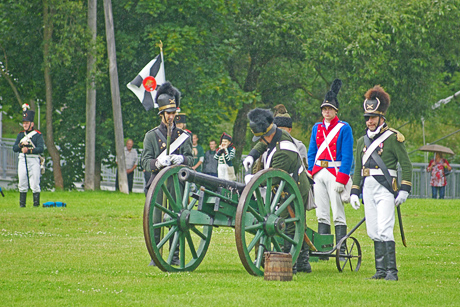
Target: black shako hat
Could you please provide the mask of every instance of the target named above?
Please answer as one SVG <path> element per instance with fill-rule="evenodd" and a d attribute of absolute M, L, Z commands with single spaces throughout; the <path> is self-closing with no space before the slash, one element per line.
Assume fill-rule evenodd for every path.
<path fill-rule="evenodd" d="M 165 112 L 175 112 L 180 106 L 180 100 L 181 94 L 177 88 L 173 87 L 171 83 L 168 81 L 163 84 L 159 88 L 156 95 L 155 100 L 159 107 L 159 114 Z"/>
<path fill-rule="evenodd" d="M 276 131 L 276 124 L 273 123 L 274 119 L 273 113 L 267 109 L 256 108 L 250 111 L 247 116 L 249 120 L 250 129 L 254 135 L 251 141 L 255 142 L 259 140 L 263 136 L 268 136 L 272 134 Z"/>
<path fill-rule="evenodd" d="M 337 99 L 337 95 L 339 92 L 342 85 L 342 81 L 339 79 L 335 79 L 332 84 L 331 87 L 330 91 L 326 93 L 324 101 L 322 103 L 320 108 L 327 106 L 334 108 L 337 112 L 339 108 L 339 103 Z"/>
<path fill-rule="evenodd" d="M 182 123 L 186 124 L 186 114 L 184 113 L 180 113 L 175 116 L 175 122 L 178 123 Z"/>
<path fill-rule="evenodd" d="M 390 104 L 390 97 L 380 85 L 376 85 L 365 93 L 365 99 L 363 104 L 364 112 L 364 116 L 368 117 L 373 116 L 384 116 Z"/>
<path fill-rule="evenodd" d="M 278 127 L 292 128 L 292 119 L 288 113 L 287 110 L 283 104 L 279 104 L 274 107 L 275 110 L 274 115 L 274 124 Z"/>
<path fill-rule="evenodd" d="M 30 106 L 28 104 L 24 103 L 22 106 L 23 112 L 23 122 L 32 122 L 34 121 L 35 111 L 30 110 Z"/>

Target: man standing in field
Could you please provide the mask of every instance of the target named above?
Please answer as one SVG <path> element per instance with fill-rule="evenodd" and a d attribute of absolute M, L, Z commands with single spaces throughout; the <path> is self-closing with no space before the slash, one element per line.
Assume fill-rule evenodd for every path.
<path fill-rule="evenodd" d="M 386 123 L 385 113 L 390 103 L 390 97 L 383 88 L 377 85 L 367 91 L 365 95 L 364 108 L 364 117 L 366 121 L 367 133 L 357 141 L 355 157 L 355 169 L 350 200 L 352 206 L 357 210 L 360 206 L 359 196 L 362 190 L 368 236 L 374 241 L 376 274 L 370 278 L 374 279 L 398 280 L 395 252 L 395 244 L 393 232 L 395 220 L 395 206 L 399 206 L 406 201 L 411 190 L 412 165 L 407 153 L 404 143 L 405 139 L 403 135 L 397 131 L 388 127 Z M 402 169 L 402 179 L 399 191 L 396 178 L 398 162 Z"/>

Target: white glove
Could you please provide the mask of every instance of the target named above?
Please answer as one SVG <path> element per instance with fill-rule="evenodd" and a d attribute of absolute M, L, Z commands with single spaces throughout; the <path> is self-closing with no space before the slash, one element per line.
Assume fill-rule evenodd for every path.
<path fill-rule="evenodd" d="M 358 210 L 360 207 L 360 202 L 359 198 L 356 194 L 352 194 L 350 197 L 350 203 L 352 207 L 356 210 Z"/>
<path fill-rule="evenodd" d="M 178 165 L 183 163 L 184 161 L 184 156 L 182 155 L 178 155 L 172 154 L 171 156 L 170 154 L 171 163 L 175 165 Z"/>
<path fill-rule="evenodd" d="M 164 167 L 169 166 L 171 165 L 171 161 L 170 156 L 165 156 L 157 158 L 156 163 L 155 161 L 155 166 L 159 169 L 163 168 Z"/>
<path fill-rule="evenodd" d="M 247 156 L 243 161 L 243 165 L 246 171 L 249 171 L 251 169 L 254 162 L 254 158 L 251 156 Z"/>
<path fill-rule="evenodd" d="M 409 195 L 410 194 L 406 191 L 400 191 L 395 201 L 395 206 L 399 206 L 400 205 L 406 201 Z"/>
<path fill-rule="evenodd" d="M 345 188 L 344 184 L 337 182 L 336 181 L 334 189 L 338 194 L 339 192 L 339 194 L 343 192 Z"/>
<path fill-rule="evenodd" d="M 250 181 L 254 176 L 255 175 L 249 174 L 245 176 L 244 181 L 245 179 L 245 184 L 248 184 Z"/>

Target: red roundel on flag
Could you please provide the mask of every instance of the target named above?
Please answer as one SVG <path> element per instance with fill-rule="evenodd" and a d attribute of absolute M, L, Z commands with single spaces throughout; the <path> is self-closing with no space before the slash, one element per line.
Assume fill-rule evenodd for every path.
<path fill-rule="evenodd" d="M 147 77 L 143 79 L 143 85 L 146 91 L 151 92 L 152 92 L 156 89 L 157 83 L 154 77 L 150 76 Z"/>

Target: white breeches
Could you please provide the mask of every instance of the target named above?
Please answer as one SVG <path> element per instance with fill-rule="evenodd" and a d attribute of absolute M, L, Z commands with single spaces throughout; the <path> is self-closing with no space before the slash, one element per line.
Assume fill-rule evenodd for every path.
<path fill-rule="evenodd" d="M 26 159 L 21 155 L 19 155 L 18 162 L 18 175 L 19 181 L 18 186 L 19 192 L 27 192 L 30 184 L 30 188 L 33 193 L 37 193 L 41 191 L 40 188 L 40 178 L 41 174 L 40 163 L 40 158 L 35 155 L 33 157 L 27 156 L 27 164 L 28 176 L 27 174 L 25 161 Z"/>
<path fill-rule="evenodd" d="M 330 211 L 332 208 L 332 213 L 334 224 L 335 226 L 342 225 L 346 225 L 346 219 L 344 207 L 339 193 L 334 190 L 337 178 L 326 169 L 323 169 L 314 175 L 314 182 L 315 180 L 314 188 L 315 202 L 317 206 L 316 211 L 316 215 L 319 223 L 331 225 L 330 216 Z"/>
<path fill-rule="evenodd" d="M 218 164 L 218 178 L 224 179 L 226 180 L 230 180 L 228 174 L 228 168 L 227 164 Z"/>
<path fill-rule="evenodd" d="M 394 241 L 394 236 L 393 232 L 395 220 L 395 199 L 393 194 L 371 176 L 365 178 L 363 189 L 363 199 L 365 212 L 367 233 L 370 238 L 374 241 Z"/>

